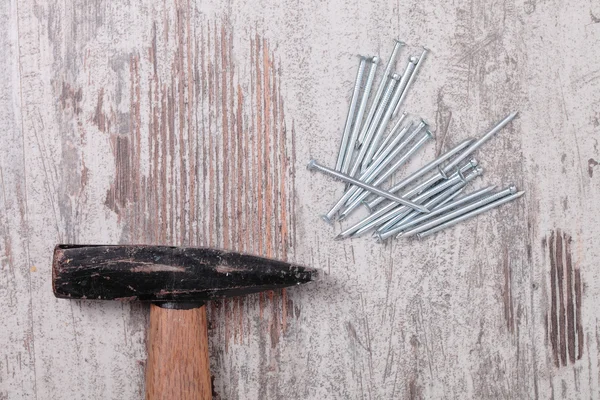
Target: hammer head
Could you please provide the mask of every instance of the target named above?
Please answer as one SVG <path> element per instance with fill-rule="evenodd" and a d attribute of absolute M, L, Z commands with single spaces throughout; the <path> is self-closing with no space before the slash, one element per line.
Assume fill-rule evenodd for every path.
<path fill-rule="evenodd" d="M 91 245 L 59 245 L 55 248 L 53 262 L 53 289 L 56 297 L 78 299 L 123 300 L 151 301 L 155 303 L 201 304 L 211 299 L 241 295 L 291 286 L 308 282 L 316 278 L 317 270 L 280 261 L 217 249 L 137 245 L 117 246 Z"/>

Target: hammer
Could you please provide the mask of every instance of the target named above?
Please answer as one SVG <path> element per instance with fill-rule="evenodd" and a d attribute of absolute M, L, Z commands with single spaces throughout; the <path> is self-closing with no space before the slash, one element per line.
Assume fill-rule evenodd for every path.
<path fill-rule="evenodd" d="M 208 334 L 205 302 L 217 298 L 236 296 L 276 289 L 309 282 L 317 277 L 317 270 L 280 261 L 218 249 L 139 245 L 62 245 L 55 246 L 52 269 L 53 291 L 57 298 L 99 300 L 150 301 L 150 324 L 148 340 L 148 357 L 146 367 L 146 399 L 184 400 L 191 399 L 212 399 L 212 390 L 208 351 Z"/>

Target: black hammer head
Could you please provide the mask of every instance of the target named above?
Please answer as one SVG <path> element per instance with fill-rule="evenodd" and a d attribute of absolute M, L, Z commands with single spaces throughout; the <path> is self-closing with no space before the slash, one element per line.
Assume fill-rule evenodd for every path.
<path fill-rule="evenodd" d="M 210 299 L 236 296 L 306 283 L 316 278 L 317 270 L 285 262 L 218 249 L 137 245 L 115 246 L 93 245 L 59 245 L 55 247 L 53 263 L 53 289 L 56 297 L 78 299 L 121 300 L 138 300 L 159 303 L 180 303 L 201 304 Z"/>

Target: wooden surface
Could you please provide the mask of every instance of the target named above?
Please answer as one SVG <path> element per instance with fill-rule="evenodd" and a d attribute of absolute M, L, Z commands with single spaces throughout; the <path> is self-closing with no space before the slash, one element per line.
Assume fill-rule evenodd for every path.
<path fill-rule="evenodd" d="M 172 399 L 191 400 L 212 400 L 211 376 L 208 355 L 208 343 L 206 306 L 185 310 L 165 309 L 155 305 L 150 305 L 150 321 L 148 341 L 148 356 L 146 368 L 146 400 L 168 400 Z"/>
<path fill-rule="evenodd" d="M 216 399 L 599 398 L 599 388 L 600 201 L 600 4 L 596 1 L 525 0 L 487 1 L 274 1 L 66 1 L 7 0 L 0 2 L 0 344 L 0 399 L 142 399 L 144 391 L 148 305 L 54 299 L 50 279 L 52 249 L 56 243 L 148 243 L 216 246 L 301 262 L 325 270 L 324 279 L 317 284 L 210 304 L 208 308 L 210 359 Z M 401 55 L 419 54 L 418 44 L 432 50 L 406 102 L 406 110 L 430 121 L 438 139 L 416 158 L 410 169 L 459 141 L 476 136 L 511 111 L 520 110 L 519 118 L 476 154 L 486 172 L 477 185 L 514 183 L 527 192 L 519 201 L 422 242 L 377 244 L 369 237 L 334 243 L 339 227 L 329 227 L 318 218 L 342 193 L 342 185 L 304 169 L 310 157 L 333 166 L 356 68 L 356 54 L 388 55 L 394 36 L 412 45 Z"/>

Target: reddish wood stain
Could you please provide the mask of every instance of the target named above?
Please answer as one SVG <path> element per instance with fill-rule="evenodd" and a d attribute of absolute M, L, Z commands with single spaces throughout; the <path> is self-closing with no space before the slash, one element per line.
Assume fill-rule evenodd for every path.
<path fill-rule="evenodd" d="M 128 242 L 215 246 L 286 259 L 293 242 L 293 178 L 294 142 L 287 134 L 279 71 L 267 40 L 256 34 L 249 40 L 251 83 L 248 87 L 239 80 L 240 68 L 233 53 L 233 34 L 228 31 L 228 22 L 205 25 L 199 33 L 189 31 L 192 24 L 188 2 L 179 1 L 175 23 L 162 28 L 174 30 L 168 37 L 174 37 L 173 50 L 157 48 L 158 27 L 154 24 L 146 58 L 132 55 L 130 61 L 130 117 L 128 134 L 118 134 L 107 128 L 113 123 L 103 112 L 103 92 L 99 94 L 94 121 L 100 130 L 106 130 L 110 136 L 115 160 L 115 179 L 107 193 L 106 205 L 127 223 L 122 241 Z M 224 335 L 226 352 L 230 347 L 230 342 L 243 343 L 251 328 L 244 316 L 247 309 L 258 301 L 260 320 L 265 334 L 270 334 L 272 348 L 276 346 L 288 325 L 288 306 L 294 307 L 284 290 L 243 299 L 227 299 L 210 307 L 212 335 Z M 142 93 L 150 104 L 148 118 L 141 116 Z M 159 68 L 161 53 L 173 54 L 167 68 Z M 142 162 L 142 154 L 149 155 Z"/>

